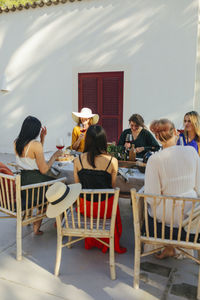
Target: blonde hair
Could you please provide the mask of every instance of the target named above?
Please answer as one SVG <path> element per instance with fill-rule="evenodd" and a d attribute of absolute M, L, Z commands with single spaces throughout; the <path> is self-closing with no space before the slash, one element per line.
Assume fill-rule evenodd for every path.
<path fill-rule="evenodd" d="M 170 120 L 166 119 L 161 119 L 159 120 L 155 120 L 151 123 L 150 128 L 150 129 L 155 135 L 157 139 L 161 142 L 166 142 L 173 137 L 174 133 L 175 126 L 174 125 Z"/>
<path fill-rule="evenodd" d="M 188 116 L 190 120 L 192 125 L 193 125 L 195 132 L 195 133 L 197 137 L 197 141 L 199 144 L 200 140 L 200 114 L 199 116 L 198 112 L 194 111 L 189 111 L 191 112 L 186 113 L 184 117 L 185 119 L 185 116 Z M 187 137 L 187 132 L 185 129 L 185 134 Z"/>

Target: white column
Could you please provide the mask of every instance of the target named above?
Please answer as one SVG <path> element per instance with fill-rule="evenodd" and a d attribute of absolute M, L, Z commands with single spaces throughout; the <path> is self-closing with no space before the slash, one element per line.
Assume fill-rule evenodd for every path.
<path fill-rule="evenodd" d="M 200 0 L 199 0 L 198 13 L 198 23 L 197 36 L 197 40 L 196 63 L 195 79 L 194 96 L 194 110 L 200 112 Z"/>

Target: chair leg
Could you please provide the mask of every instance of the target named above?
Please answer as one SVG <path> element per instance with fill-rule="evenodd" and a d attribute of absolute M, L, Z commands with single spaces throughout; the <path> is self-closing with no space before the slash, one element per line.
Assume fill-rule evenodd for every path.
<path fill-rule="evenodd" d="M 61 263 L 62 247 L 62 238 L 61 234 L 58 234 L 57 232 L 57 245 L 56 260 L 55 269 L 54 273 L 57 277 L 59 275 L 60 263 Z"/>
<path fill-rule="evenodd" d="M 68 236 L 68 242 L 71 242 L 72 240 L 72 236 Z M 67 248 L 71 248 L 73 246 L 71 244 L 67 246 Z"/>
<path fill-rule="evenodd" d="M 110 270 L 110 275 L 112 280 L 115 280 L 116 278 L 115 262 L 114 246 L 114 237 L 111 237 L 110 240 L 109 254 Z"/>
<path fill-rule="evenodd" d="M 197 293 L 197 299 L 200 300 L 200 264 L 199 267 L 199 271 L 198 280 Z M 198 251 L 198 259 L 200 259 L 200 251 Z"/>
<path fill-rule="evenodd" d="M 22 222 L 21 218 L 17 218 L 17 222 L 16 235 L 16 258 L 17 260 L 21 260 L 22 258 Z"/>
<path fill-rule="evenodd" d="M 140 242 L 138 246 L 135 245 L 135 251 L 134 266 L 134 288 L 137 289 L 139 288 L 140 271 L 140 259 L 141 251 Z"/>

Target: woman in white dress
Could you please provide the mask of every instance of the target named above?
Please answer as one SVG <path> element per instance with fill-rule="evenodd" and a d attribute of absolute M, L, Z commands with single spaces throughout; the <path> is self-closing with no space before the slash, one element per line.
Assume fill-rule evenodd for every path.
<path fill-rule="evenodd" d="M 182 147 L 176 145 L 177 139 L 177 133 L 174 124 L 170 121 L 166 119 L 162 119 L 151 123 L 150 129 L 154 133 L 156 138 L 162 145 L 163 150 L 160 151 L 152 155 L 149 159 L 146 167 L 145 178 L 145 193 L 154 194 L 173 195 L 187 197 L 193 197 L 195 198 L 200 196 L 200 159 L 194 148 L 190 146 Z M 160 255 L 157 255 L 158 258 L 162 258 L 175 255 L 174 249 L 171 247 L 166 247 Z M 174 217 L 175 216 L 174 224 L 178 227 L 181 207 L 182 206 L 176 205 Z M 162 219 L 162 214 L 163 210 L 162 205 L 158 205 L 156 213 L 157 215 L 158 226 Z M 171 214 L 170 216 L 171 209 L 168 202 L 166 206 L 166 225 L 170 224 Z M 152 200 L 148 200 L 150 206 L 149 213 L 150 225 L 153 215 L 152 204 Z M 191 209 L 191 204 L 186 203 L 184 213 L 187 218 L 187 211 Z"/>

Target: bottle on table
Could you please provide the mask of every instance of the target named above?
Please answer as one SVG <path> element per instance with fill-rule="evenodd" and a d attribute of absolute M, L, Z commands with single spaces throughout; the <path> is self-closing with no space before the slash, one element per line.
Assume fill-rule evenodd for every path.
<path fill-rule="evenodd" d="M 130 149 L 129 152 L 129 161 L 135 161 L 136 159 L 136 155 L 135 146 L 136 145 L 132 144 Z"/>

